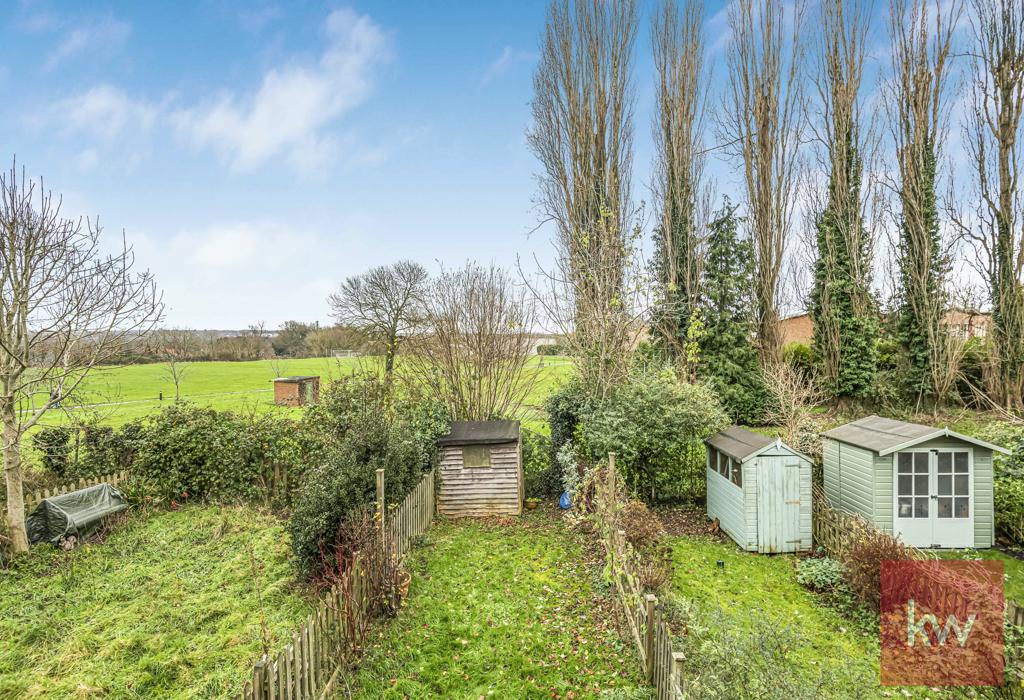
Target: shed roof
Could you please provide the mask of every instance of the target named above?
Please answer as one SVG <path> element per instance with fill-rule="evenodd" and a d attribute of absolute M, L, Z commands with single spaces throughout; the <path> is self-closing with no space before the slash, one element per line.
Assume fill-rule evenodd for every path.
<path fill-rule="evenodd" d="M 272 380 L 273 382 L 292 383 L 297 383 L 320 378 L 316 375 L 304 375 L 302 376 L 279 377 Z"/>
<path fill-rule="evenodd" d="M 708 445 L 737 460 L 743 462 L 763 452 L 773 446 L 785 447 L 780 441 L 736 426 L 732 426 L 712 436 L 705 441 Z"/>
<path fill-rule="evenodd" d="M 822 433 L 824 437 L 867 449 L 883 456 L 905 449 L 939 437 L 949 437 L 1007 454 L 1009 451 L 997 445 L 952 431 L 947 428 L 940 428 L 890 419 L 872 415 Z"/>
<path fill-rule="evenodd" d="M 518 441 L 520 432 L 520 422 L 516 420 L 502 420 L 498 421 L 452 421 L 450 433 L 438 439 L 437 443 L 442 446 L 449 445 L 496 444 Z"/>

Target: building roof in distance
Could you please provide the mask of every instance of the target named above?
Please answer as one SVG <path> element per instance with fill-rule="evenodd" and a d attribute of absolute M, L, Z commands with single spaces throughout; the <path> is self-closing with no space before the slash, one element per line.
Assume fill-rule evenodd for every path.
<path fill-rule="evenodd" d="M 873 415 L 838 427 L 824 433 L 824 437 L 870 450 L 882 456 L 920 444 L 938 437 L 950 437 L 1006 454 L 1010 452 L 1004 448 L 972 437 L 957 433 L 946 428 L 940 428 L 896 420 Z"/>
<path fill-rule="evenodd" d="M 301 375 L 299 376 L 281 377 L 273 379 L 272 382 L 292 383 L 296 383 L 315 379 L 319 379 L 319 375 Z"/>
<path fill-rule="evenodd" d="M 520 433 L 520 422 L 516 420 L 502 420 L 498 421 L 452 421 L 450 433 L 438 439 L 438 444 L 444 446 L 482 444 L 498 444 L 518 441 Z"/>

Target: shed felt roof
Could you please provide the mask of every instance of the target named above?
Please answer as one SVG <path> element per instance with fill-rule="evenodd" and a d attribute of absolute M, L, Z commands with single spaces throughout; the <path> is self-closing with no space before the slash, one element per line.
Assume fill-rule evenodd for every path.
<path fill-rule="evenodd" d="M 735 459 L 742 462 L 776 443 L 776 440 L 766 436 L 746 430 L 737 426 L 732 426 L 712 436 L 706 440 L 707 444 Z"/>
<path fill-rule="evenodd" d="M 443 446 L 448 445 L 497 444 L 518 441 L 520 433 L 520 422 L 513 420 L 503 420 L 499 421 L 452 421 L 450 433 L 438 439 L 438 444 Z"/>
<path fill-rule="evenodd" d="M 968 436 L 957 433 L 946 428 L 939 428 L 890 419 L 877 416 L 869 416 L 825 432 L 822 436 L 869 450 L 883 456 L 904 449 L 908 449 L 919 444 L 938 437 L 950 437 L 1006 454 L 1010 453 L 1005 448 Z"/>
<path fill-rule="evenodd" d="M 301 382 L 320 378 L 316 375 L 309 375 L 307 376 L 295 376 L 274 378 L 273 382 L 290 383 L 297 383 Z"/>

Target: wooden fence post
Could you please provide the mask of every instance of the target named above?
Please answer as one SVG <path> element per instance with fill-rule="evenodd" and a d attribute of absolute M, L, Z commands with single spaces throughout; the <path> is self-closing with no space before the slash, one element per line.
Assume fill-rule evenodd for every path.
<path fill-rule="evenodd" d="M 376 508 L 382 540 L 384 543 L 385 529 L 385 521 L 384 514 L 385 510 L 384 503 L 384 469 L 380 468 L 376 470 Z"/>
<path fill-rule="evenodd" d="M 656 628 L 655 617 L 655 607 L 657 599 L 653 594 L 649 593 L 644 595 L 646 618 L 645 643 L 645 654 L 646 672 L 648 680 L 653 680 L 654 664 L 655 632 Z"/>
<path fill-rule="evenodd" d="M 680 692 L 684 692 L 684 669 L 685 655 L 681 652 L 672 652 L 672 675 L 673 683 Z"/>

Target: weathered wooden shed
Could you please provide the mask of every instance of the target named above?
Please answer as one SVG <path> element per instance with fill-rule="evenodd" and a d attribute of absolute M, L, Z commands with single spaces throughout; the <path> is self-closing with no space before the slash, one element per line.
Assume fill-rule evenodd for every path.
<path fill-rule="evenodd" d="M 989 548 L 994 542 L 993 452 L 1009 453 L 1004 448 L 950 430 L 873 416 L 869 416 L 831 430 L 823 434 L 823 465 L 825 494 L 836 508 L 861 515 L 877 527 L 910 545 L 921 548 Z"/>
<path fill-rule="evenodd" d="M 461 421 L 453 422 L 449 433 L 438 440 L 440 451 L 439 463 L 440 483 L 437 504 L 438 514 L 455 517 L 472 516 L 519 515 L 522 509 L 523 485 L 521 438 L 519 421 Z"/>
<path fill-rule="evenodd" d="M 317 402 L 319 397 L 319 376 L 292 376 L 273 379 L 275 404 L 287 406 L 300 406 L 313 404 Z"/>
<path fill-rule="evenodd" d="M 811 460 L 778 440 L 734 426 L 716 434 L 707 440 L 707 512 L 709 518 L 718 520 L 720 527 L 744 550 L 766 553 L 794 552 L 810 550 L 812 546 L 812 529 Z"/>

